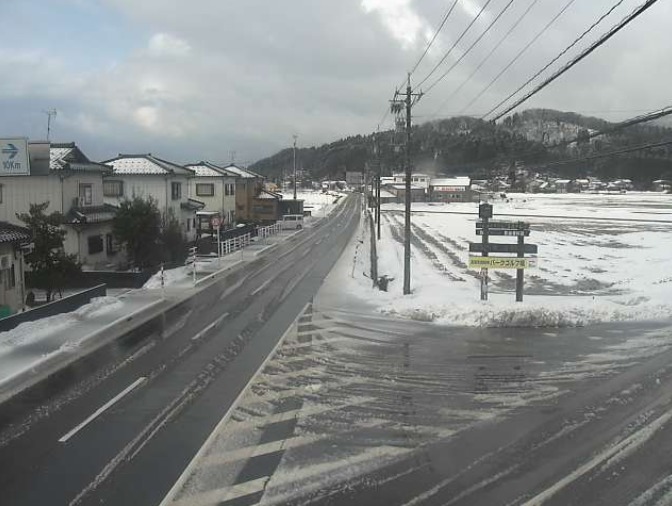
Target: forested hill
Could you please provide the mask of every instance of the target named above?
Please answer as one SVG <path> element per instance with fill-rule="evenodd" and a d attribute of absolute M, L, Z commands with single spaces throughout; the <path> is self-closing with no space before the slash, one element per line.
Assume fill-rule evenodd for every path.
<path fill-rule="evenodd" d="M 465 174 L 484 177 L 498 170 L 506 171 L 515 161 L 535 170 L 560 176 L 573 177 L 592 175 L 605 178 L 628 178 L 638 181 L 672 177 L 672 147 L 664 147 L 613 157 L 584 160 L 567 164 L 546 166 L 549 162 L 587 157 L 629 147 L 668 140 L 672 140 L 672 129 L 650 123 L 642 124 L 590 139 L 590 133 L 607 129 L 614 124 L 601 119 L 573 113 L 544 109 L 531 109 L 509 116 L 497 125 L 470 117 L 459 117 L 423 123 L 413 128 L 413 160 L 416 170 L 431 174 Z M 296 149 L 299 165 L 307 171 L 313 179 L 343 179 L 345 171 L 362 171 L 374 158 L 374 134 L 349 137 L 317 147 Z M 393 132 L 382 132 L 378 137 L 384 173 L 395 172 L 403 167 L 403 152 L 393 146 L 404 141 L 401 136 L 396 140 Z M 256 163 L 250 168 L 272 178 L 278 178 L 284 170 L 287 175 L 293 166 L 293 153 L 291 147 Z M 582 140 L 566 145 L 567 141 L 578 138 Z"/>

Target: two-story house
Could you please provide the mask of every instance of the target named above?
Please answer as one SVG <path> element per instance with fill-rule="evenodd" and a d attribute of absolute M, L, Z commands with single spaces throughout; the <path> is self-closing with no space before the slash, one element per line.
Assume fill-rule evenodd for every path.
<path fill-rule="evenodd" d="M 194 241 L 196 237 L 196 212 L 204 208 L 204 203 L 197 200 L 189 198 L 189 182 L 194 176 L 194 172 L 181 165 L 161 159 L 150 154 L 121 154 L 117 157 L 103 162 L 112 169 L 111 175 L 106 176 L 104 183 L 104 194 L 105 202 L 116 206 L 125 199 L 132 199 L 136 197 L 146 198 L 150 197 L 155 200 L 159 209 L 165 218 L 172 216 L 178 220 L 188 241 Z"/>
<path fill-rule="evenodd" d="M 222 168 L 226 171 L 237 175 L 235 192 L 236 210 L 235 216 L 237 222 L 255 222 L 260 223 L 271 222 L 279 219 L 280 209 L 279 203 L 282 198 L 279 194 L 275 194 L 264 190 L 264 177 L 248 169 L 244 169 L 233 164 L 231 164 Z"/>
<path fill-rule="evenodd" d="M 236 199 L 235 193 L 237 175 L 209 162 L 202 161 L 197 163 L 187 164 L 185 167 L 192 171 L 195 177 L 191 178 L 189 182 L 189 196 L 205 204 L 204 211 L 219 214 L 223 220 L 222 227 L 231 227 L 235 221 Z"/>
<path fill-rule="evenodd" d="M 112 220 L 117 210 L 103 202 L 103 176 L 110 171 L 109 167 L 89 160 L 74 143 L 48 143 L 41 142 L 28 144 L 31 162 L 29 175 L 4 176 L 0 182 L 0 220 L 17 225 L 24 225 L 17 215 L 29 212 L 31 204 L 49 203 L 46 213 L 59 212 L 64 216 L 63 226 L 66 232 L 64 247 L 66 254 L 74 254 L 85 269 L 111 268 L 119 262 L 119 255 L 112 234 Z"/>
<path fill-rule="evenodd" d="M 24 254 L 32 239 L 30 232 L 27 228 L 0 221 L 0 319 L 16 312 L 25 306 L 26 294 L 24 273 L 25 267 Z"/>

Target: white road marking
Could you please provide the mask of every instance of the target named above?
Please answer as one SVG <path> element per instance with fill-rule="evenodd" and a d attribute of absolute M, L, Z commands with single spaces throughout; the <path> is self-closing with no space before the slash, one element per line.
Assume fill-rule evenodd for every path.
<path fill-rule="evenodd" d="M 280 440 L 258 445 L 245 447 L 232 451 L 208 455 L 201 463 L 202 467 L 225 464 L 242 460 L 248 460 L 252 458 L 310 444 L 324 439 L 324 436 L 301 437 L 293 436 L 288 439 Z"/>
<path fill-rule="evenodd" d="M 86 419 L 66 434 L 61 437 L 58 441 L 62 443 L 66 442 L 82 429 L 108 409 L 122 398 L 128 394 L 137 387 L 147 381 L 147 377 L 140 377 L 134 382 L 121 392 L 102 406 Z"/>
<path fill-rule="evenodd" d="M 223 320 L 229 316 L 229 312 L 225 313 L 216 320 L 195 335 L 190 339 L 193 341 L 198 340 L 206 334 L 211 330 L 219 325 Z"/>
<path fill-rule="evenodd" d="M 262 291 L 269 285 L 270 285 L 272 281 L 274 281 L 275 278 L 270 278 L 272 279 L 269 279 L 261 285 L 250 294 L 253 296 L 255 296 Z"/>
<path fill-rule="evenodd" d="M 228 501 L 263 491 L 266 483 L 270 478 L 266 476 L 254 480 L 231 486 L 205 492 L 195 495 L 188 495 L 176 501 L 171 503 L 175 506 L 207 506 L 216 505 Z"/>

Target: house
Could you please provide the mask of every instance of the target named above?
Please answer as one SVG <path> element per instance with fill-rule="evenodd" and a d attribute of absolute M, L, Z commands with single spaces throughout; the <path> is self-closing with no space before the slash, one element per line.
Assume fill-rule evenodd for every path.
<path fill-rule="evenodd" d="M 26 300 L 26 294 L 24 273 L 25 269 L 24 254 L 32 241 L 30 229 L 2 221 L 0 225 L 0 318 L 8 316 L 23 308 Z"/>
<path fill-rule="evenodd" d="M 278 219 L 278 201 L 282 198 L 279 194 L 264 190 L 264 178 L 260 175 L 253 172 L 248 169 L 244 169 L 234 164 L 231 164 L 222 168 L 226 171 L 237 175 L 235 192 L 236 208 L 235 216 L 237 222 L 259 222 L 274 221 Z"/>
<path fill-rule="evenodd" d="M 427 175 L 419 173 L 413 173 L 411 176 L 411 185 L 422 188 L 426 193 L 429 188 L 430 177 Z M 393 184 L 398 185 L 405 184 L 406 178 L 405 173 L 397 173 L 393 175 Z"/>
<path fill-rule="evenodd" d="M 31 204 L 49 203 L 45 213 L 59 212 L 64 216 L 63 227 L 66 232 L 64 243 L 65 254 L 74 254 L 85 269 L 109 268 L 118 265 L 122 260 L 112 236 L 112 222 L 117 208 L 105 204 L 103 198 L 103 177 L 110 172 L 110 167 L 91 161 L 74 143 L 58 143 L 30 142 L 29 146 L 30 170 L 28 175 L 2 177 L 0 189 L 0 220 L 16 225 L 25 224 L 16 215 L 29 212 Z"/>
<path fill-rule="evenodd" d="M 572 180 L 568 179 L 557 179 L 551 183 L 556 193 L 566 193 L 574 191 L 574 186 Z"/>
<path fill-rule="evenodd" d="M 197 163 L 187 164 L 185 167 L 193 172 L 195 177 L 189 179 L 189 197 L 204 203 L 205 207 L 201 212 L 216 213 L 222 218 L 222 226 L 229 229 L 235 222 L 235 212 L 236 206 L 235 191 L 237 175 L 209 162 L 202 161 Z"/>
<path fill-rule="evenodd" d="M 660 192 L 667 192 L 669 193 L 672 189 L 672 181 L 663 179 L 662 179 L 652 181 L 652 187 L 653 191 Z"/>
<path fill-rule="evenodd" d="M 155 200 L 164 218 L 171 216 L 178 220 L 187 240 L 193 242 L 196 238 L 196 213 L 205 207 L 204 202 L 189 197 L 189 188 L 190 180 L 195 177 L 194 172 L 181 165 L 158 158 L 150 154 L 121 154 L 117 157 L 103 162 L 112 169 L 111 174 L 105 177 L 104 186 L 104 197 L 107 204 L 118 206 L 123 200 L 138 197 L 144 198 L 151 197 Z"/>
<path fill-rule="evenodd" d="M 456 177 L 452 178 L 432 178 L 429 184 L 429 195 L 431 201 L 446 202 L 468 202 L 473 200 L 474 192 L 470 189 L 471 181 L 469 177 Z"/>

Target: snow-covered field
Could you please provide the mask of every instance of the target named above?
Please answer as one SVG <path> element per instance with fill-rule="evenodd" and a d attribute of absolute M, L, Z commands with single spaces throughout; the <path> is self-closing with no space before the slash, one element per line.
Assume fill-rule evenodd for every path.
<path fill-rule="evenodd" d="M 560 194 L 546 195 L 510 194 L 507 199 L 494 200 L 494 219 L 527 221 L 531 223 L 531 235 L 525 241 L 539 246 L 538 267 L 525 272 L 525 302 L 515 303 L 515 270 L 490 270 L 490 296 L 487 302 L 480 301 L 478 272 L 468 269 L 468 243 L 482 240 L 474 234 L 478 203 L 414 204 L 412 222 L 412 295 L 403 296 L 403 206 L 395 204 L 384 205 L 382 216 L 382 238 L 378 244 L 379 274 L 394 277 L 386 294 L 371 288 L 369 279 L 361 275 L 366 263 L 362 257 L 350 289 L 382 312 L 448 324 L 475 326 L 555 326 L 582 325 L 607 321 L 668 319 L 672 314 L 672 195 L 652 193 L 630 193 L 626 194 Z M 494 237 L 491 242 L 515 243 L 516 239 L 511 237 Z"/>
<path fill-rule="evenodd" d="M 344 194 L 332 191 L 325 193 L 318 191 L 302 190 L 297 192 L 297 200 L 304 200 L 304 210 L 311 210 L 311 218 L 307 218 L 307 223 L 312 218 L 321 218 L 325 216 L 333 209 L 336 204 L 342 200 L 337 197 L 344 197 Z M 287 198 L 292 198 L 293 194 L 289 192 L 285 194 Z"/>

